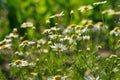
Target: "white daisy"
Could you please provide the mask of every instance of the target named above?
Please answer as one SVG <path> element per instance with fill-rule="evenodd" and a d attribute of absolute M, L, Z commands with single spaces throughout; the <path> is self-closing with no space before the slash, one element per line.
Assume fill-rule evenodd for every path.
<path fill-rule="evenodd" d="M 85 5 L 87 6 L 81 6 L 78 10 L 82 12 L 93 9 L 93 6 L 89 5 Z"/>
<path fill-rule="evenodd" d="M 66 76 L 64 76 L 56 75 L 51 77 L 47 80 L 64 80 L 68 77 Z"/>
<path fill-rule="evenodd" d="M 120 35 L 120 27 L 115 27 L 114 29 L 110 31 L 110 35 L 115 35 L 116 36 Z"/>
<path fill-rule="evenodd" d="M 96 78 L 92 75 L 85 77 L 85 80 L 101 80 L 99 77 L 99 76 Z"/>
<path fill-rule="evenodd" d="M 54 43 L 54 45 L 49 46 L 55 51 L 60 51 L 58 52 L 65 51 L 67 49 L 66 46 L 60 43 Z"/>
<path fill-rule="evenodd" d="M 28 46 L 35 44 L 35 42 L 26 40 L 25 40 L 18 46 L 22 47 L 21 46 L 23 47 Z"/>
<path fill-rule="evenodd" d="M 33 27 L 33 23 L 29 22 L 24 22 L 21 26 L 21 28 Z"/>

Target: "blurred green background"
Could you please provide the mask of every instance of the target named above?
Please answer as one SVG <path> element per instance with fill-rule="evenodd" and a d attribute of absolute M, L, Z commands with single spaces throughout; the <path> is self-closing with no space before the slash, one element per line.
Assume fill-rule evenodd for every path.
<path fill-rule="evenodd" d="M 25 22 L 29 21 L 34 23 L 34 27 L 35 26 L 37 31 L 40 32 L 41 30 L 41 28 L 46 28 L 48 27 L 45 23 L 46 20 L 49 19 L 50 16 L 60 12 L 64 11 L 65 16 L 63 17 L 65 18 L 61 20 L 66 24 L 64 25 L 70 25 L 68 24 L 74 23 L 79 24 L 81 20 L 80 17 L 81 19 L 78 9 L 80 6 L 87 5 L 91 4 L 91 5 L 95 2 L 100 1 L 104 1 L 102 0 L 0 0 L 0 40 L 2 40 L 6 34 L 7 34 L 12 31 L 13 28 L 18 28 L 20 34 L 22 35 L 23 32 L 21 31 L 20 26 L 23 22 Z M 103 21 L 103 19 L 101 17 L 101 11 L 107 9 L 111 8 L 118 11 L 120 7 L 119 2 L 120 4 L 120 0 L 108 0 L 107 4 L 98 6 L 95 6 L 93 10 L 91 15 L 87 16 L 88 19 L 92 19 L 95 22 L 99 21 Z M 118 15 L 116 19 L 116 16 L 108 17 L 104 16 L 104 20 L 111 28 L 109 29 L 112 29 L 113 26 L 118 26 L 119 24 L 119 17 Z M 70 11 L 73 10 L 74 10 L 74 15 L 72 21 L 70 21 Z"/>

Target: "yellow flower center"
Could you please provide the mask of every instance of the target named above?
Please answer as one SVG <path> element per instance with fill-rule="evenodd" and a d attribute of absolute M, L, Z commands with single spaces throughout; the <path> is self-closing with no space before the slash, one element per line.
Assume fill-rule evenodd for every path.
<path fill-rule="evenodd" d="M 6 42 L 6 40 L 1 41 L 2 44 L 5 44 Z"/>
<path fill-rule="evenodd" d="M 2 49 L 6 48 L 5 44 L 4 46 L 3 44 L 1 47 L 0 45 L 0 49 Z"/>
<path fill-rule="evenodd" d="M 76 24 L 72 24 L 67 27 L 71 28 L 75 28 L 76 26 Z"/>
<path fill-rule="evenodd" d="M 61 80 L 61 76 L 59 75 L 57 75 L 53 78 L 55 78 L 55 80 Z"/>
<path fill-rule="evenodd" d="M 59 51 L 63 48 L 60 47 L 56 47 L 56 50 Z"/>
<path fill-rule="evenodd" d="M 112 30 L 117 31 L 120 29 L 119 27 L 116 27 Z"/>
<path fill-rule="evenodd" d="M 95 78 L 91 78 L 90 80 L 97 80 Z"/>
<path fill-rule="evenodd" d="M 29 73 L 34 76 L 35 75 L 37 74 L 33 72 Z"/>
<path fill-rule="evenodd" d="M 93 28 L 94 27 L 93 24 L 88 24 L 87 27 L 89 29 Z"/>
<path fill-rule="evenodd" d="M 103 22 L 98 22 L 98 24 L 97 22 L 98 26 L 101 26 L 99 27 L 103 26 Z"/>
<path fill-rule="evenodd" d="M 58 17 L 59 17 L 59 14 L 56 14 L 53 16 Z"/>
<path fill-rule="evenodd" d="M 88 8 L 88 6 L 84 6 L 84 9 L 87 10 Z"/>
<path fill-rule="evenodd" d="M 23 44 L 28 44 L 28 42 L 30 41 L 26 40 L 21 43 Z"/>
<path fill-rule="evenodd" d="M 16 60 L 15 63 L 17 64 L 19 64 L 23 61 L 21 60 Z"/>
<path fill-rule="evenodd" d="M 74 39 L 78 38 L 77 37 L 77 35 L 76 34 L 72 34 L 71 38 Z"/>

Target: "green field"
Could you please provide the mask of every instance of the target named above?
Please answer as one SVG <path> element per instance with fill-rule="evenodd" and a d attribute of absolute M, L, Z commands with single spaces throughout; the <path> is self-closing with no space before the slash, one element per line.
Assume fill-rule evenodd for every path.
<path fill-rule="evenodd" d="M 0 0 L 0 80 L 120 80 L 120 0 L 109 0 L 105 1 L 99 0 L 85 0 L 87 1 L 81 0 Z"/>

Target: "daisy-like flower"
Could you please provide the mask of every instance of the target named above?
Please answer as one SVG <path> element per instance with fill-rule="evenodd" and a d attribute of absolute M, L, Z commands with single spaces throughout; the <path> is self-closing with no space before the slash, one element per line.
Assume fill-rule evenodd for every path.
<path fill-rule="evenodd" d="M 94 5 L 99 5 L 107 3 L 107 1 L 103 1 L 101 2 L 96 2 L 92 4 Z"/>
<path fill-rule="evenodd" d="M 63 34 L 71 33 L 74 32 L 75 27 L 77 27 L 77 25 L 76 24 L 72 24 L 68 26 L 63 32 Z"/>
<path fill-rule="evenodd" d="M 85 5 L 87 6 L 81 6 L 78 10 L 82 12 L 93 9 L 93 6 L 89 5 Z"/>
<path fill-rule="evenodd" d="M 53 27 L 49 29 L 52 31 L 59 31 L 60 29 L 61 28 Z"/>
<path fill-rule="evenodd" d="M 19 67 L 19 68 L 28 66 L 30 64 L 25 60 L 18 60 L 20 59 L 16 60 L 8 65 L 11 65 L 9 66 L 15 67 L 13 66 Z"/>
<path fill-rule="evenodd" d="M 83 32 L 87 32 L 96 30 L 96 28 L 93 24 L 89 24 L 85 26 L 87 27 L 82 30 Z"/>
<path fill-rule="evenodd" d="M 84 19 L 81 21 L 81 25 L 82 23 L 83 25 L 92 23 L 93 21 L 88 19 Z"/>
<path fill-rule="evenodd" d="M 35 44 L 35 42 L 26 40 L 25 40 L 18 46 L 22 47 L 21 46 L 23 47 L 28 46 Z"/>
<path fill-rule="evenodd" d="M 67 49 L 66 46 L 60 43 L 54 43 L 54 45 L 49 46 L 55 51 L 62 52 L 60 51 L 65 51 Z"/>
<path fill-rule="evenodd" d="M 92 75 L 85 77 L 85 80 L 101 80 L 99 77 L 99 76 L 96 78 Z"/>
<path fill-rule="evenodd" d="M 48 35 L 48 37 L 52 40 L 57 39 L 62 37 L 62 35 L 59 35 L 56 34 L 52 35 Z"/>
<path fill-rule="evenodd" d="M 103 11 L 102 10 L 102 14 L 114 15 L 117 13 L 112 9 L 107 9 Z"/>
<path fill-rule="evenodd" d="M 42 34 L 52 34 L 52 33 L 51 29 L 45 29 Z"/>
<path fill-rule="evenodd" d="M 120 35 L 120 27 L 115 27 L 111 32 L 110 30 L 110 35 L 115 35 L 116 36 Z"/>
<path fill-rule="evenodd" d="M 1 44 L 0 49 L 6 49 L 6 48 L 10 49 L 12 44 L 4 44 L 6 45 L 2 45 Z"/>
<path fill-rule="evenodd" d="M 1 41 L 0 40 L 0 45 L 5 44 L 7 44 L 11 42 L 13 40 L 9 39 L 5 39 Z"/>
<path fill-rule="evenodd" d="M 96 30 L 103 30 L 107 28 L 106 24 L 105 26 L 103 22 L 99 22 L 94 26 L 98 29 Z"/>
<path fill-rule="evenodd" d="M 61 13 L 53 15 L 54 16 L 50 16 L 50 18 L 52 18 L 64 16 L 64 12 L 62 11 Z"/>
<path fill-rule="evenodd" d="M 68 77 L 66 76 L 56 75 L 51 77 L 47 80 L 64 80 Z"/>
<path fill-rule="evenodd" d="M 5 37 L 7 38 L 18 38 L 19 35 L 18 34 L 10 33 L 10 34 Z"/>
<path fill-rule="evenodd" d="M 33 76 L 35 76 L 39 73 L 32 72 L 29 73 Z"/>
<path fill-rule="evenodd" d="M 82 39 L 80 36 L 81 35 L 76 34 L 72 34 L 69 41 L 70 45 L 72 43 L 76 44 L 76 41 L 78 41 Z"/>
<path fill-rule="evenodd" d="M 21 28 L 33 27 L 33 23 L 29 22 L 24 22 L 21 26 Z"/>
<path fill-rule="evenodd" d="M 90 40 L 90 36 L 84 35 L 86 36 L 82 36 L 82 39 L 85 40 Z"/>

